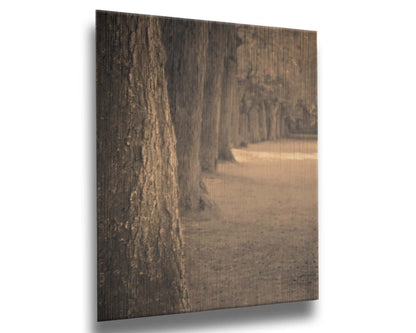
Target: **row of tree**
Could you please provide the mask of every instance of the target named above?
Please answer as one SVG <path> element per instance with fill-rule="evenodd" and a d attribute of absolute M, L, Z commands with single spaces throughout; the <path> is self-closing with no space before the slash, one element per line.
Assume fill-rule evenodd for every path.
<path fill-rule="evenodd" d="M 239 140 L 246 143 L 277 139 L 286 136 L 291 132 L 305 132 L 316 133 L 317 129 L 317 67 L 316 32 L 262 27 L 238 26 L 238 36 L 242 41 L 241 45 L 237 50 L 238 68 L 237 73 L 238 106 L 240 113 L 239 132 L 240 136 Z"/>
<path fill-rule="evenodd" d="M 299 32 L 228 24 L 124 14 L 97 11 L 96 24 L 97 60 L 97 135 L 98 217 L 98 318 L 103 320 L 187 311 L 189 306 L 181 248 L 180 216 L 184 211 L 203 208 L 210 204 L 202 178 L 202 171 L 215 172 L 218 159 L 233 160 L 231 148 L 242 144 L 264 140 L 274 140 L 287 134 L 291 117 L 300 107 L 309 115 L 316 105 L 313 84 L 313 61 L 314 39 Z M 300 84 L 302 73 L 310 82 Z"/>
<path fill-rule="evenodd" d="M 218 159 L 233 160 L 231 148 L 266 140 L 275 140 L 287 136 L 292 132 L 306 132 L 317 133 L 317 95 L 316 36 L 314 32 L 218 23 L 161 18 L 163 42 L 168 55 L 165 72 L 168 78 L 168 86 L 170 105 L 177 141 L 180 206 L 184 209 L 204 208 L 208 203 L 201 177 L 201 171 L 215 172 Z"/>

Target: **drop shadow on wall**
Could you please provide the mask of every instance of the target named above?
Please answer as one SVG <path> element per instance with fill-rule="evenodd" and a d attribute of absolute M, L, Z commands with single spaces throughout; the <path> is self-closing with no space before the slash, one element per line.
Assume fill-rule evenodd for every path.
<path fill-rule="evenodd" d="M 89 246 L 87 274 L 89 295 L 88 296 L 89 305 L 88 324 L 88 332 L 123 332 L 152 331 L 174 331 L 193 330 L 203 327 L 217 327 L 257 325 L 267 322 L 273 323 L 306 320 L 312 317 L 316 308 L 316 303 L 311 301 L 277 304 L 200 312 L 123 320 L 102 322 L 97 323 L 96 260 L 97 249 L 96 228 L 96 220 L 97 214 L 96 203 L 96 117 L 95 72 L 95 26 L 89 26 L 86 32 L 88 34 L 87 43 L 88 54 L 86 56 L 89 62 L 89 71 L 88 75 L 89 85 L 89 90 L 86 103 L 90 112 L 86 115 L 88 126 L 88 156 L 86 160 L 90 163 L 86 167 L 90 182 L 88 189 L 89 210 L 88 215 L 88 236 Z"/>
<path fill-rule="evenodd" d="M 92 330 L 94 332 L 135 332 L 139 331 L 154 332 L 166 331 L 173 332 L 177 331 L 180 332 L 187 330 L 194 331 L 203 328 L 210 328 L 214 329 L 228 327 L 245 327 L 249 326 L 257 327 L 261 324 L 270 323 L 280 323 L 292 321 L 298 322 L 312 316 L 314 309 L 314 302 L 299 302 L 293 303 L 268 305 L 233 309 L 218 310 L 194 313 L 162 316 L 95 323 Z"/>

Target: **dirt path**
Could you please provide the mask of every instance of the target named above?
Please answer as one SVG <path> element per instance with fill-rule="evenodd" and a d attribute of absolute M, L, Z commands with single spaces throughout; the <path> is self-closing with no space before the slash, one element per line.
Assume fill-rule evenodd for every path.
<path fill-rule="evenodd" d="M 264 142 L 233 151 L 238 163 L 223 163 L 219 165 L 217 174 L 205 174 L 204 179 L 212 200 L 217 204 L 216 210 L 195 214 L 190 214 L 184 218 L 185 256 L 192 307 L 194 311 L 217 308 L 241 306 L 317 298 L 318 293 L 317 262 L 317 142 L 312 140 L 285 140 L 276 142 Z"/>

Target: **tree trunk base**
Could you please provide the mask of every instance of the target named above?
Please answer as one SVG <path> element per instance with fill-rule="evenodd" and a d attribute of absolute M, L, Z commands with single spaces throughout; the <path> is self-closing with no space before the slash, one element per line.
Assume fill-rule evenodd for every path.
<path fill-rule="evenodd" d="M 236 162 L 236 161 L 231 150 L 232 149 L 226 149 L 220 152 L 219 153 L 219 159 L 222 160 L 232 162 Z"/>
<path fill-rule="evenodd" d="M 200 187 L 201 191 L 199 201 L 199 207 L 198 205 L 199 210 L 209 210 L 215 207 L 215 203 L 209 198 L 209 194 L 205 184 L 202 179 L 200 182 Z"/>

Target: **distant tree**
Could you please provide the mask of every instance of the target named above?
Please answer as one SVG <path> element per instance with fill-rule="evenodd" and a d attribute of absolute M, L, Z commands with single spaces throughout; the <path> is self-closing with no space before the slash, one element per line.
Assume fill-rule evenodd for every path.
<path fill-rule="evenodd" d="M 206 71 L 204 87 L 204 92 L 202 116 L 201 143 L 200 155 L 201 167 L 203 171 L 215 172 L 218 157 L 219 145 L 220 114 L 222 103 L 222 98 L 227 92 L 222 93 L 224 69 L 224 59 L 226 55 L 226 45 L 228 41 L 224 24 L 216 23 L 210 23 L 209 29 L 208 46 L 206 61 Z"/>
<path fill-rule="evenodd" d="M 238 127 L 238 105 L 235 99 L 237 79 L 237 48 L 241 42 L 238 38 L 236 25 L 228 24 L 224 26 L 226 38 L 226 52 L 223 60 L 224 62 L 224 71 L 222 83 L 221 108 L 220 118 L 219 139 L 218 155 L 220 159 L 232 161 L 234 160 L 231 150 L 233 144 L 234 136 L 233 128 Z"/>
<path fill-rule="evenodd" d="M 208 202 L 205 188 L 203 184 L 201 175 L 200 156 L 202 117 L 202 113 L 204 102 L 204 89 L 206 70 L 206 61 L 208 41 L 208 23 L 189 20 L 182 20 L 166 18 L 159 18 L 163 28 L 163 42 L 168 56 L 165 69 L 168 82 L 168 92 L 171 110 L 177 141 L 178 174 L 179 188 L 179 199 L 181 212 L 192 209 L 204 208 Z"/>
<path fill-rule="evenodd" d="M 288 124 L 299 123 L 316 129 L 317 89 L 316 32 L 285 29 L 277 29 L 264 27 L 254 29 L 249 26 L 240 26 L 237 33 L 242 42 L 237 51 L 237 62 L 238 66 L 237 73 L 237 95 L 240 99 L 240 116 L 247 119 L 248 130 L 243 124 L 247 121 L 243 119 L 240 123 L 239 129 L 243 131 L 239 134 L 244 137 L 248 131 L 249 142 L 256 142 L 264 139 L 264 112 L 266 120 L 267 139 L 272 140 L 288 135 Z M 304 108 L 300 114 L 298 104 L 300 100 Z M 247 106 L 259 103 L 258 107 Z M 246 103 L 241 103 L 243 95 Z M 275 107 L 276 99 L 280 105 Z M 276 116 L 276 125 L 273 123 Z"/>

